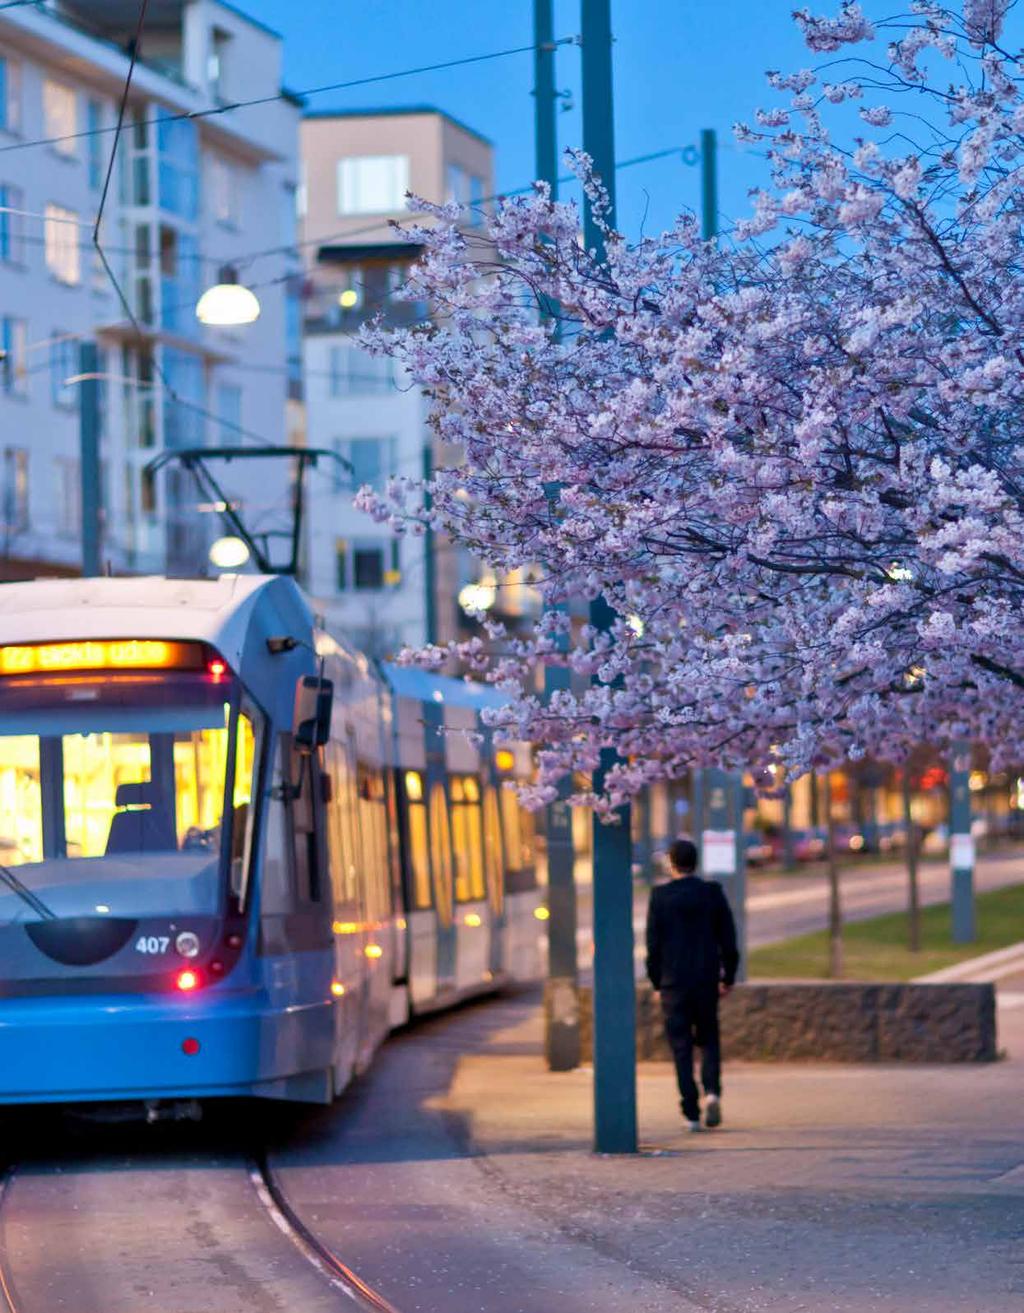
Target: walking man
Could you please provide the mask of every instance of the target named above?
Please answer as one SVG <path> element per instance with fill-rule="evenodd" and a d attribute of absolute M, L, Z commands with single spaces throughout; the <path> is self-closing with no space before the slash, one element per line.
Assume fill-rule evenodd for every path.
<path fill-rule="evenodd" d="M 734 985 L 739 960 L 733 916 L 721 885 L 696 876 L 697 850 L 691 840 L 676 839 L 668 852 L 673 879 L 651 891 L 647 924 L 647 974 L 654 988 L 660 992 L 666 1033 L 675 1061 L 683 1115 L 692 1131 L 701 1130 L 699 1094 L 693 1071 L 693 1045 L 702 1049 L 701 1081 L 706 1099 L 704 1124 L 709 1128 L 721 1125 L 721 1098 L 718 1002 Z"/>

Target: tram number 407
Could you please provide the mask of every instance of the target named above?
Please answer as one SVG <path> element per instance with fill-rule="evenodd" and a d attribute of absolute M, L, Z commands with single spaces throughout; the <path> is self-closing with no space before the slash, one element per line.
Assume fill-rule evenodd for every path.
<path fill-rule="evenodd" d="M 168 951 L 170 940 L 168 936 L 140 936 L 135 945 L 135 950 L 140 953 L 147 954 L 163 954 Z"/>

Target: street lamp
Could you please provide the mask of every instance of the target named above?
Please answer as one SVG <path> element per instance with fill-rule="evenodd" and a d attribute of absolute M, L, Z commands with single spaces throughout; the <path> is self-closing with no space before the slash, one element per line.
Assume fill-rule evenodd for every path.
<path fill-rule="evenodd" d="M 197 303 L 195 313 L 200 322 L 212 326 L 230 327 L 252 323 L 260 316 L 260 303 L 253 292 L 239 283 L 237 272 L 232 266 L 224 266 L 220 271 L 220 281 L 205 291 Z"/>
<path fill-rule="evenodd" d="M 232 570 L 237 569 L 246 564 L 250 556 L 249 548 L 241 538 L 234 536 L 224 536 L 214 541 L 209 550 L 209 559 L 213 565 L 222 570 Z"/>
<path fill-rule="evenodd" d="M 468 613 L 475 613 L 489 611 L 495 604 L 497 593 L 497 582 L 493 575 L 487 574 L 479 582 L 466 584 L 459 592 L 458 601 L 461 608 Z"/>

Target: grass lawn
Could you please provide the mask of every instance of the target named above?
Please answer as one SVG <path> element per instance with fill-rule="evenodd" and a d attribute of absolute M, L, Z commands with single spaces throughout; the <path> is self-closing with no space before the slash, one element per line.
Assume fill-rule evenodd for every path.
<path fill-rule="evenodd" d="M 950 910 L 948 905 L 931 906 L 921 909 L 922 947 L 914 954 L 907 947 L 907 916 L 903 912 L 851 923 L 844 927 L 844 978 L 852 980 L 907 980 L 999 948 L 1024 940 L 1024 883 L 977 896 L 977 941 L 969 945 L 953 945 L 950 939 Z M 824 931 L 794 938 L 750 951 L 747 972 L 752 979 L 778 977 L 791 978 L 824 978 L 827 973 L 827 937 Z"/>

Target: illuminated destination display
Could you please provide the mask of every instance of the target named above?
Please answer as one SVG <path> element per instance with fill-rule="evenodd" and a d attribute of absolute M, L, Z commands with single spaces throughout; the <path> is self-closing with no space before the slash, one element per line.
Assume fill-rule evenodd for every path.
<path fill-rule="evenodd" d="M 0 675 L 16 675 L 91 670 L 134 670 L 178 667 L 199 668 L 203 665 L 203 650 L 201 644 L 147 639 L 119 639 L 115 640 L 90 640 L 0 647 Z"/>

